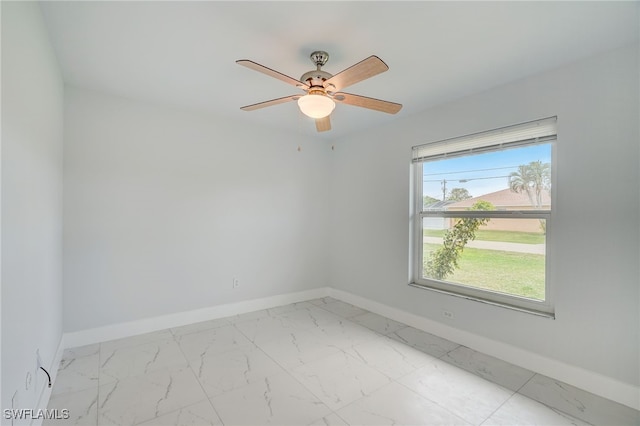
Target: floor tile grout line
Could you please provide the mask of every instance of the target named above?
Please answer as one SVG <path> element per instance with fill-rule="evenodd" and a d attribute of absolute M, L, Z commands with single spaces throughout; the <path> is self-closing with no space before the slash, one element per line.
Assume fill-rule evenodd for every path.
<path fill-rule="evenodd" d="M 118 383 L 122 381 L 144 376 L 153 373 L 169 368 L 183 366 L 182 362 L 178 363 L 170 363 L 170 364 L 154 368 L 148 371 L 138 372 L 134 374 L 128 375 L 125 377 L 119 378 L 106 373 L 102 373 L 103 366 L 99 363 L 99 367 L 98 375 L 99 373 L 98 386 L 105 386 L 114 383 Z M 167 339 L 158 340 L 147 342 L 142 345 L 134 346 L 128 346 L 116 349 L 116 351 L 124 349 L 129 350 L 132 348 L 147 345 L 156 345 L 173 343 L 181 350 L 179 343 L 178 344 L 173 337 L 171 339 L 167 338 Z M 114 380 L 103 384 L 101 379 L 104 375 L 104 379 L 113 378 Z M 188 359 L 185 358 L 188 364 Z"/>
<path fill-rule="evenodd" d="M 219 414 L 213 405 L 194 371 L 190 363 L 175 336 L 171 333 L 171 338 L 161 339 L 142 343 L 139 345 L 128 345 L 114 350 L 124 349 L 128 349 L 148 344 L 157 344 L 160 342 L 171 342 L 175 343 L 186 364 L 186 365 L 194 376 L 199 385 L 202 389 L 204 395 L 209 402 L 217 416 L 220 418 Z M 205 400 L 203 399 L 178 408 L 162 415 L 164 415 L 178 411 L 195 404 L 196 404 Z M 126 379 L 134 377 L 141 377 L 162 370 L 160 369 L 150 371 L 127 377 Z M 97 414 L 98 421 L 100 417 L 99 392 L 100 386 L 100 378 L 99 380 L 98 387 Z M 101 359 L 102 355 L 99 349 L 98 358 L 98 375 L 101 376 Z M 164 367 L 161 369 L 175 367 L 173 368 L 183 367 L 182 363 Z M 161 416 L 159 416 L 148 419 L 142 420 L 142 423 L 152 420 Z M 122 379 L 116 379 L 115 383 L 119 382 Z M 160 331 L 171 330 L 169 329 L 165 329 Z M 114 383 L 113 381 L 107 384 Z"/>
<path fill-rule="evenodd" d="M 225 327 L 229 326 L 234 328 L 234 330 L 247 339 L 249 343 L 247 344 L 240 344 L 236 346 L 233 346 L 219 352 L 210 355 L 213 356 L 217 356 L 221 355 L 249 346 L 257 346 L 249 337 L 233 324 L 229 324 L 222 327 L 217 327 L 216 329 Z M 195 333 L 191 333 L 174 337 L 174 339 L 183 354 L 189 365 L 191 364 L 191 360 L 187 357 L 183 350 L 181 345 L 177 338 L 181 338 L 186 335 L 194 334 L 202 332 L 209 332 L 215 329 L 209 329 L 205 330 L 202 330 Z"/>
<path fill-rule="evenodd" d="M 323 309 L 326 311 L 338 316 L 344 319 L 349 320 L 353 317 L 367 313 L 372 312 L 362 308 L 361 308 L 355 305 L 345 302 L 342 301 L 338 299 L 333 298 L 331 299 L 335 299 L 332 302 L 324 303 L 320 305 L 314 305 Z M 361 313 L 352 315 L 349 317 L 337 313 L 331 310 L 326 308 L 324 305 L 326 305 L 337 302 L 338 302 L 352 306 L 363 311 L 365 311 Z M 310 300 L 314 300 L 316 299 L 312 299 Z"/>
<path fill-rule="evenodd" d="M 340 415 L 337 411 L 332 411 L 331 415 L 332 414 L 333 414 L 339 418 L 342 421 L 346 424 L 349 425 L 349 423 L 341 416 Z M 348 406 L 349 405 L 351 404 L 346 405 Z M 342 408 L 345 408 L 346 406 L 345 407 Z"/>
<path fill-rule="evenodd" d="M 496 412 L 497 412 L 510 400 L 516 395 L 517 395 L 517 391 L 515 391 L 511 390 L 511 395 L 507 398 L 481 422 L 479 426 L 483 425 L 494 416 Z"/>
<path fill-rule="evenodd" d="M 460 371 L 472 374 L 476 377 L 486 382 L 500 387 L 510 391 L 511 395 L 504 401 L 481 422 L 480 425 L 484 424 L 489 419 L 510 399 L 518 392 L 507 388 L 499 384 L 489 380 L 471 371 L 469 371 L 456 365 L 450 363 L 443 359 L 445 356 L 464 345 L 459 345 L 438 357 L 422 352 L 427 355 L 431 356 L 435 359 L 443 362 Z M 406 374 L 396 379 L 395 382 L 416 394 L 446 410 L 457 417 L 467 422 L 467 421 L 436 402 L 427 397 L 404 385 L 399 380 L 414 373 L 422 367 L 420 367 L 411 372 Z M 403 345 L 420 350 L 404 342 L 397 342 Z"/>
<path fill-rule="evenodd" d="M 524 395 L 520 394 L 520 390 L 521 390 L 538 374 L 534 372 L 533 371 L 531 377 L 528 378 L 515 392 L 521 395 L 527 397 Z"/>
<path fill-rule="evenodd" d="M 457 414 L 453 412 L 446 407 L 443 406 L 437 402 L 427 397 L 412 389 L 400 382 L 400 379 L 415 373 L 419 368 L 411 372 L 406 374 L 394 380 L 393 382 L 401 386 L 412 393 L 425 400 L 437 406 L 463 421 L 468 424 L 472 424 Z"/>
<path fill-rule="evenodd" d="M 402 376 L 397 379 L 393 379 L 389 377 L 384 373 L 374 368 L 374 370 L 385 376 L 389 378 L 389 382 L 383 385 L 370 393 L 373 393 L 392 383 L 396 383 L 400 385 L 422 398 L 431 402 L 445 410 L 451 414 L 467 423 L 467 421 L 436 402 L 418 393 L 413 390 L 408 388 L 398 381 L 401 378 L 413 373 L 420 368 L 415 368 L 413 371 Z M 377 332 L 377 331 L 356 322 L 350 319 L 362 314 L 354 315 L 350 317 L 346 317 L 340 316 L 345 320 L 355 325 L 365 328 L 380 337 L 385 337 L 394 340 L 387 336 L 401 329 L 407 328 L 409 326 L 403 323 L 397 322 L 405 326 L 395 331 L 384 334 Z M 434 358 L 435 359 L 439 359 L 461 346 L 459 345 L 452 349 L 446 352 L 439 357 L 434 356 L 418 349 L 413 346 L 403 342 L 395 341 L 398 343 L 406 346 L 418 350 L 426 355 Z M 347 407 L 367 397 L 369 395 L 363 395 L 363 396 L 351 402 L 340 409 Z M 340 348 L 340 351 L 344 352 L 348 356 L 350 355 Z M 489 383 L 492 383 L 488 380 L 481 378 Z M 452 366 L 461 370 L 463 370 L 458 367 Z M 329 310 L 326 311 L 336 314 Z M 370 311 L 366 311 L 365 313 L 370 313 Z M 381 315 L 380 315 L 382 318 L 387 318 Z M 374 313 L 372 314 L 379 315 Z"/>
<path fill-rule="evenodd" d="M 284 372 L 292 378 L 321 402 L 334 414 L 344 421 L 341 416 L 336 412 L 339 410 L 334 410 L 323 402 L 317 394 L 310 389 L 303 383 L 298 380 L 298 378 L 289 371 L 296 367 L 289 368 L 284 366 L 264 351 L 264 349 L 254 342 L 255 345 L 270 359 L 284 370 Z M 373 391 L 371 393 L 375 392 L 393 382 L 393 379 L 389 377 L 384 373 L 375 368 L 371 367 L 377 372 L 388 378 L 389 381 Z M 362 326 L 347 318 L 325 309 L 328 312 L 340 317 L 341 320 L 345 320 L 354 325 Z M 363 395 L 340 409 L 344 408 L 367 397 L 369 395 Z M 338 348 L 338 353 L 342 352 L 346 356 L 356 359 L 342 348 Z M 366 327 L 363 327 L 380 337 L 386 337 L 379 333 Z M 311 330 L 311 328 L 299 331 L 303 332 Z M 308 362 L 314 362 L 323 358 L 321 358 Z M 327 356 L 333 356 L 334 354 Z"/>
<path fill-rule="evenodd" d="M 291 378 L 303 388 L 317 399 L 321 403 L 329 409 L 331 413 L 338 414 L 334 410 L 323 402 L 312 390 L 308 389 L 306 385 L 298 380 L 298 378 L 293 375 L 288 367 L 285 366 L 280 363 L 270 355 L 259 345 L 254 342 L 252 342 L 263 354 L 271 360 L 283 370 L 283 372 Z M 300 330 L 303 332 L 308 330 Z"/>
<path fill-rule="evenodd" d="M 232 324 L 239 332 L 255 345 L 257 345 L 254 339 L 253 339 L 247 334 L 240 329 L 237 325 L 238 323 L 242 323 L 256 320 L 260 321 L 260 317 L 255 319 L 251 319 L 245 321 L 235 322 Z M 289 322 L 293 322 L 282 314 L 275 314 L 275 316 L 270 313 L 269 312 L 268 317 L 273 318 L 280 318 Z M 300 332 L 310 330 L 314 327 L 312 325 L 307 327 L 298 329 L 294 327 L 291 331 L 294 332 Z M 295 308 L 293 311 L 307 309 L 303 307 Z M 279 336 L 267 341 L 275 340 L 284 336 Z M 293 312 L 290 311 L 283 314 Z M 266 341 L 261 343 L 266 343 Z"/>
<path fill-rule="evenodd" d="M 400 382 L 401 379 L 415 373 L 418 370 L 423 367 L 418 367 L 413 371 L 403 375 L 394 380 L 394 382 L 422 398 L 434 404 L 458 418 L 466 423 L 471 424 L 471 423 L 437 402 L 418 392 L 405 385 L 404 383 Z M 446 352 L 439 357 L 429 354 L 423 351 L 420 351 L 427 355 L 431 357 L 435 360 L 441 361 L 446 363 L 442 358 L 448 354 L 462 345 L 458 345 L 457 347 Z M 489 383 L 496 384 L 492 382 L 471 372 L 465 370 L 457 366 L 447 363 L 447 364 L 461 371 L 464 371 L 470 373 L 479 378 Z M 407 343 L 401 342 L 397 342 L 399 343 L 417 350 L 421 350 Z M 511 395 L 507 400 L 513 396 Z M 503 402 L 500 406 L 501 406 L 505 403 Z M 485 419 L 482 423 L 483 423 L 487 420 Z"/>
<path fill-rule="evenodd" d="M 537 376 L 542 376 L 539 373 L 533 372 L 532 376 L 521 386 L 520 386 L 516 392 L 516 394 L 535 402 L 541 404 L 550 409 L 562 415 L 567 416 L 571 418 L 575 418 L 583 422 L 588 424 L 592 424 L 591 422 L 567 412 L 557 407 L 552 406 L 540 400 L 530 396 L 520 393 L 523 388 Z"/>
<path fill-rule="evenodd" d="M 449 354 L 455 350 L 456 350 L 462 346 L 462 345 L 452 342 L 453 343 L 457 345 L 456 347 L 452 349 L 447 351 L 439 357 L 438 358 L 438 359 L 448 363 L 448 364 L 453 365 L 442 358 L 444 358 L 449 355 Z M 458 368 L 461 368 L 457 366 L 455 366 Z M 480 376 L 474 373 L 476 375 L 480 377 Z"/>
<path fill-rule="evenodd" d="M 182 355 L 187 363 L 188 368 L 194 376 L 198 384 L 202 390 L 207 400 L 220 421 L 224 426 L 224 421 L 216 409 L 209 395 L 204 388 L 204 386 L 201 382 L 199 377 L 195 372 L 191 363 L 184 352 L 180 344 L 175 338 L 174 335 L 174 339 Z M 181 409 L 186 407 L 182 407 Z"/>
<path fill-rule="evenodd" d="M 260 346 L 256 344 L 256 347 L 266 355 L 270 359 L 283 370 L 283 372 L 291 378 L 308 392 L 315 397 L 318 401 L 324 405 L 333 413 L 334 411 L 320 399 L 321 398 L 317 395 L 296 377 L 291 373 L 290 369 L 282 365 L 276 360 L 263 350 Z"/>
<path fill-rule="evenodd" d="M 115 378 L 115 381 L 104 384 L 104 386 L 114 384 L 116 388 L 119 385 L 121 381 L 127 380 L 135 378 L 140 378 L 160 371 L 164 369 L 174 368 L 178 368 L 182 366 L 180 363 L 175 365 L 167 366 L 160 369 L 150 371 L 146 371 L 142 373 L 126 377 L 121 379 L 119 378 Z M 135 422 L 132 426 L 134 426 L 153 420 L 157 418 L 176 411 L 181 410 L 200 401 L 184 406 L 163 414 Z M 97 409 L 100 410 L 99 397 Z M 129 346 L 125 348 L 130 348 L 133 346 Z M 100 419 L 99 413 L 98 415 L 98 420 Z M 98 393 L 99 391 L 100 385 L 98 388 Z M 154 342 L 147 342 L 150 343 L 156 343 Z M 98 426 L 100 425 L 99 421 L 98 424 L 97 422 Z M 107 399 L 110 397 L 107 395 Z M 112 391 L 115 390 L 115 387 Z M 188 362 L 187 365 L 188 368 Z"/>
<path fill-rule="evenodd" d="M 335 411 L 322 401 L 318 395 L 317 395 L 296 377 L 288 370 L 292 370 L 296 367 L 286 367 L 280 363 L 270 355 L 261 347 L 256 343 L 253 344 L 271 360 L 277 365 L 290 377 L 294 380 L 308 392 L 315 397 L 333 413 Z M 339 351 L 344 352 L 341 348 L 338 348 Z M 299 330 L 304 332 L 309 330 Z"/>
<path fill-rule="evenodd" d="M 201 330 L 196 330 L 176 335 L 173 330 L 176 329 L 187 326 L 191 325 L 192 324 L 187 324 L 182 326 L 175 327 L 171 327 L 165 330 L 169 330 L 173 338 L 180 336 L 184 336 L 200 332 L 207 331 L 215 329 L 224 327 L 232 324 L 231 322 L 227 321 L 227 323 L 221 325 L 203 329 Z M 196 323 L 192 323 L 196 324 L 204 322 L 214 321 L 227 318 L 228 317 L 223 317 L 221 318 L 217 318 L 212 320 L 200 321 Z"/>
<path fill-rule="evenodd" d="M 277 361 L 264 351 L 264 349 L 249 336 L 240 329 L 241 328 L 236 327 L 236 322 L 234 322 L 230 324 L 242 335 L 250 341 L 252 345 L 261 351 L 265 356 L 271 360 L 282 369 L 282 373 L 276 373 L 279 374 L 285 374 L 295 381 L 297 383 L 302 386 L 305 390 L 315 397 L 318 401 L 325 405 L 330 412 L 337 415 L 337 413 L 328 406 L 322 402 L 322 401 L 313 391 L 309 389 L 301 382 L 291 373 L 289 368 L 284 366 Z M 304 332 L 308 331 L 312 329 L 312 327 L 307 328 L 299 330 L 291 330 L 294 331 Z M 203 388 L 204 392 L 213 407 L 213 404 L 209 396 Z M 303 307 L 298 307 L 287 313 L 297 310 L 307 309 Z M 213 408 L 215 412 L 222 421 L 222 419 L 217 411 L 214 406 Z M 191 365 L 190 361 L 187 361 L 192 372 L 195 374 Z M 196 378 L 201 387 L 203 386 L 196 374 Z M 273 318 L 273 316 L 269 312 L 269 316 Z M 276 316 L 280 316 L 282 314 L 275 314 Z M 341 348 L 340 351 L 344 352 Z"/>

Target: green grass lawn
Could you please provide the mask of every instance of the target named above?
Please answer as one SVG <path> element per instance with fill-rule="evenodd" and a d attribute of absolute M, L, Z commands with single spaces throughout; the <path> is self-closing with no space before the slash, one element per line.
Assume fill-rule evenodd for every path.
<path fill-rule="evenodd" d="M 459 267 L 451 276 L 447 277 L 446 281 L 457 283 L 479 288 L 531 298 L 540 300 L 544 300 L 545 290 L 545 256 L 541 255 L 469 248 L 465 248 L 458 261 Z M 428 251 L 435 250 L 440 246 L 433 244 L 424 244 L 425 256 L 428 256 Z"/>
<path fill-rule="evenodd" d="M 476 240 L 508 242 L 512 243 L 535 244 L 541 244 L 545 243 L 545 234 L 540 233 L 513 231 L 487 230 L 479 230 L 475 232 Z M 442 237 L 445 231 L 446 230 L 440 230 L 424 229 L 424 236 L 433 237 Z"/>

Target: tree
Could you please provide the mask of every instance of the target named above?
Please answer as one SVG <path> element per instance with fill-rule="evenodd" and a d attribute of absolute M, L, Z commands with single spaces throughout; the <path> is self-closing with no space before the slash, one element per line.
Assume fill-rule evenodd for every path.
<path fill-rule="evenodd" d="M 426 195 L 424 195 L 423 198 L 423 207 L 425 207 L 425 208 L 430 205 L 439 201 L 439 200 L 430 196 Z"/>
<path fill-rule="evenodd" d="M 508 177 L 509 188 L 514 192 L 519 193 L 526 192 L 532 206 L 537 209 L 541 209 L 542 205 L 542 195 L 544 190 L 549 191 L 551 187 L 551 172 L 550 163 L 544 163 L 538 160 L 525 165 L 519 165 L 517 171 L 511 173 Z M 543 231 L 546 235 L 546 220 L 540 220 L 540 225 Z"/>
<path fill-rule="evenodd" d="M 534 161 L 526 165 L 519 165 L 517 171 L 509 174 L 508 181 L 511 191 L 519 193 L 526 192 L 532 206 L 538 209 L 542 207 L 542 191 L 546 190 L 550 190 L 551 174 L 550 167 L 550 163 L 543 163 L 540 161 Z"/>
<path fill-rule="evenodd" d="M 468 217 L 466 218 L 456 219 L 454 226 L 449 230 L 446 231 L 443 237 L 443 245 L 435 251 L 431 252 L 424 266 L 425 272 L 427 276 L 440 280 L 444 280 L 447 276 L 451 275 L 458 266 L 458 260 L 468 241 L 475 239 L 475 233 L 479 227 L 489 222 L 490 218 L 478 218 Z M 480 200 L 473 205 L 469 210 L 496 210 L 492 203 L 486 201 Z"/>
<path fill-rule="evenodd" d="M 472 198 L 472 196 L 467 189 L 463 188 L 453 188 L 450 192 L 448 198 L 447 196 L 447 200 L 452 201 L 461 201 L 467 199 Z"/>

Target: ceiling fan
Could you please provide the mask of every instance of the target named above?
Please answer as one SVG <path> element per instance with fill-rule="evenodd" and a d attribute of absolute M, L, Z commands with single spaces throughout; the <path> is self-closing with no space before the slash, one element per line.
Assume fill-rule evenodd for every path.
<path fill-rule="evenodd" d="M 388 66 L 377 56 L 371 56 L 344 70 L 335 75 L 329 73 L 321 69 L 329 59 L 329 53 L 322 51 L 314 51 L 310 56 L 312 63 L 316 65 L 316 69 L 305 73 L 298 80 L 250 60 L 236 60 L 238 64 L 273 77 L 303 90 L 307 94 L 299 95 L 292 95 L 241 107 L 242 110 L 250 111 L 291 101 L 297 101 L 300 109 L 305 115 L 315 119 L 317 132 L 327 131 L 331 129 L 330 116 L 335 107 L 335 102 L 366 108 L 391 114 L 395 114 L 402 108 L 401 104 L 386 101 L 348 93 L 342 92 L 340 90 L 388 70 Z"/>

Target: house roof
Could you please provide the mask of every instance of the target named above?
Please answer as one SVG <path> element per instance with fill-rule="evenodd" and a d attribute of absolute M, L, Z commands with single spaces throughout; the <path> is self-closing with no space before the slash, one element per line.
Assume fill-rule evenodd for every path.
<path fill-rule="evenodd" d="M 447 206 L 453 203 L 453 201 L 444 201 L 440 200 L 425 206 L 423 210 L 437 210 L 435 211 L 443 210 L 443 207 Z"/>
<path fill-rule="evenodd" d="M 502 190 L 467 199 L 447 205 L 448 209 L 453 209 L 468 208 L 480 200 L 491 202 L 496 208 L 505 207 L 532 207 L 528 196 L 526 192 L 519 193 L 514 192 L 507 188 L 507 189 Z M 544 206 L 549 206 L 551 202 L 550 196 L 548 191 L 543 191 L 542 196 L 542 202 Z"/>

